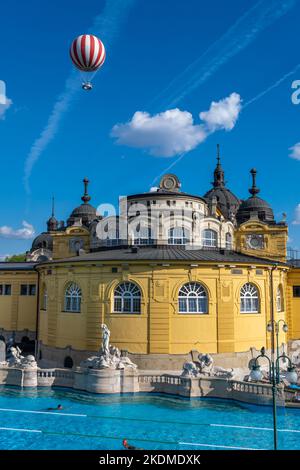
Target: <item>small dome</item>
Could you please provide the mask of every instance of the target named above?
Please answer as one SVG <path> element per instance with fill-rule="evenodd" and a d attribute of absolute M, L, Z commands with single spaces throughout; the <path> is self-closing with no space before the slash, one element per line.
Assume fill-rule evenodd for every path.
<path fill-rule="evenodd" d="M 252 216 L 256 215 L 259 220 L 263 222 L 270 223 L 274 223 L 274 214 L 272 209 L 268 203 L 256 195 L 261 191 L 256 185 L 256 179 L 257 171 L 252 168 L 251 172 L 253 180 L 252 186 L 249 190 L 251 196 L 246 200 L 242 201 L 236 216 L 237 222 L 240 224 L 249 220 Z"/>
<path fill-rule="evenodd" d="M 240 200 L 228 189 L 225 187 L 216 187 L 218 188 L 213 188 L 203 196 L 211 202 L 214 197 L 217 199 L 217 203 L 218 207 L 221 211 L 225 218 L 230 218 L 230 213 L 236 214 L 240 204 Z"/>
<path fill-rule="evenodd" d="M 240 206 L 236 216 L 238 223 L 242 223 L 250 219 L 252 214 L 256 213 L 259 220 L 266 222 L 274 222 L 274 214 L 272 209 L 268 203 L 264 200 L 256 196 L 253 196 L 242 202 Z"/>
<path fill-rule="evenodd" d="M 57 219 L 53 216 L 52 217 L 51 216 L 47 222 L 47 230 L 50 231 L 56 231 L 58 227 L 58 223 Z"/>
<path fill-rule="evenodd" d="M 217 163 L 216 167 L 214 171 L 214 181 L 212 182 L 213 188 L 207 192 L 204 196 L 208 201 L 212 201 L 216 197 L 218 207 L 226 219 L 230 219 L 232 214 L 236 214 L 237 211 L 240 204 L 240 200 L 226 187 L 224 175 L 224 171 L 221 165 L 220 158 L 220 148 L 218 143 L 217 148 Z"/>
<path fill-rule="evenodd" d="M 97 219 L 97 213 L 95 208 L 91 205 L 87 203 L 84 203 L 74 209 L 71 214 L 67 222 L 68 226 L 73 225 L 76 219 L 81 218 L 82 220 L 82 224 L 85 225 L 89 225 L 96 217 Z"/>
<path fill-rule="evenodd" d="M 43 248 L 47 249 L 51 251 L 53 250 L 53 239 L 51 235 L 47 233 L 43 233 L 39 235 L 33 240 L 31 251 L 35 251 L 35 250 Z"/>
<path fill-rule="evenodd" d="M 80 218 L 82 220 L 82 224 L 88 226 L 91 222 L 97 218 L 97 214 L 96 210 L 93 206 L 89 204 L 91 198 L 88 194 L 88 186 L 89 180 L 85 177 L 83 181 L 84 185 L 84 194 L 82 197 L 83 204 L 75 208 L 72 212 L 68 220 L 67 221 L 67 225 L 70 226 L 74 224 L 76 220 Z"/>

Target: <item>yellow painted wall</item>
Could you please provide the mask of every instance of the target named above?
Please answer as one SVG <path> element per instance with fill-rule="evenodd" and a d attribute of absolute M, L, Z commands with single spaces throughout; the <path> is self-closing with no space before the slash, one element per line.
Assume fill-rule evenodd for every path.
<path fill-rule="evenodd" d="M 293 286 L 300 286 L 300 268 L 295 268 L 290 271 L 288 276 L 287 291 L 287 311 L 288 323 L 290 326 L 289 339 L 300 339 L 300 297 L 293 297 Z"/>
<path fill-rule="evenodd" d="M 287 250 L 288 227 L 284 224 L 280 225 L 269 225 L 255 220 L 250 220 L 240 225 L 235 233 L 236 250 L 249 255 L 261 257 L 284 262 L 286 260 Z M 259 235 L 263 235 L 264 239 L 264 245 L 263 249 L 251 249 L 247 243 L 247 236 L 252 234 Z"/>
<path fill-rule="evenodd" d="M 231 266 L 204 266 L 192 267 L 186 263 L 171 263 L 167 266 L 136 262 L 123 265 L 119 263 L 107 262 L 101 265 L 80 262 L 72 265 L 64 264 L 52 266 L 51 274 L 46 274 L 50 270 L 41 267 L 41 281 L 47 284 L 48 292 L 48 303 L 47 312 L 40 313 L 39 338 L 45 345 L 62 348 L 71 345 L 74 349 L 95 351 L 99 348 L 101 340 L 100 323 L 106 323 L 111 331 L 111 343 L 122 349 L 137 353 L 160 353 L 173 354 L 186 353 L 195 348 L 204 352 L 235 352 L 248 350 L 252 346 L 259 348 L 269 345 L 270 341 L 266 332 L 266 326 L 270 318 L 270 298 L 269 269 L 265 266 L 235 266 L 241 270 L 240 274 L 233 274 Z M 183 284 L 190 281 L 201 282 L 207 289 L 209 297 L 209 313 L 201 315 L 178 314 L 178 291 Z M 112 311 L 114 289 L 118 283 L 127 280 L 137 283 L 142 291 L 142 303 L 141 314 L 117 314 Z M 239 289 L 247 282 L 252 282 L 259 288 L 261 304 L 260 312 L 256 314 L 246 314 L 240 313 Z M 68 282 L 77 282 L 82 290 L 82 313 L 72 313 L 64 312 L 64 292 Z M 274 274 L 274 303 L 277 285 L 281 284 L 286 293 L 286 272 L 279 268 Z M 286 318 L 286 311 L 277 313 L 275 304 L 276 318 Z M 119 269 L 117 273 L 112 273 L 112 267 Z M 280 340 L 285 341 L 285 335 L 282 334 Z"/>
<path fill-rule="evenodd" d="M 0 295 L 0 329 L 3 329 L 7 331 L 17 331 L 29 330 L 33 332 L 36 330 L 37 302 L 37 288 L 35 296 L 20 296 L 20 288 L 21 284 L 36 284 L 37 287 L 38 277 L 35 271 L 0 271 L 0 284 L 11 284 L 11 295 L 9 296 Z"/>

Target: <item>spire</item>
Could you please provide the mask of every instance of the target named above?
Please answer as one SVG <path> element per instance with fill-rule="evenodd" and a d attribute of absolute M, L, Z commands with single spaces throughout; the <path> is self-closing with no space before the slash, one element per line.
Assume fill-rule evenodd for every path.
<path fill-rule="evenodd" d="M 51 231 L 56 231 L 58 227 L 58 222 L 56 218 L 55 219 L 54 210 L 54 196 L 52 196 L 52 203 L 51 216 L 47 222 L 47 228 L 48 232 Z"/>
<path fill-rule="evenodd" d="M 83 180 L 84 186 L 84 194 L 81 198 L 82 202 L 83 200 L 84 204 L 87 204 L 91 199 L 91 198 L 88 194 L 88 187 L 89 181 L 87 177 L 86 176 Z"/>
<path fill-rule="evenodd" d="M 55 203 L 54 196 L 52 196 L 52 211 L 51 216 L 54 217 L 55 217 L 54 213 Z"/>
<path fill-rule="evenodd" d="M 220 158 L 220 146 L 221 145 L 217 144 L 217 164 L 214 173 L 214 180 L 213 185 L 216 189 L 216 187 L 221 187 L 225 186 L 224 175 L 224 171 L 221 165 Z"/>
<path fill-rule="evenodd" d="M 252 176 L 252 186 L 249 190 L 249 192 L 252 196 L 250 197 L 256 197 L 256 196 L 260 191 L 260 190 L 256 185 L 256 181 L 257 171 L 254 167 L 250 172 Z"/>

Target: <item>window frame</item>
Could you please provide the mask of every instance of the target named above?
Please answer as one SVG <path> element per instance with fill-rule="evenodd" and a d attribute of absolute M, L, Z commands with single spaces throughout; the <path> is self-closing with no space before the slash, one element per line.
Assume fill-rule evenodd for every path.
<path fill-rule="evenodd" d="M 188 244 L 190 241 L 190 231 L 181 225 L 180 227 L 171 227 L 168 231 L 168 244 L 171 245 L 177 245 L 182 246 Z M 176 232 L 174 235 L 174 232 L 178 231 L 178 233 L 181 229 L 181 233 L 176 234 Z"/>
<path fill-rule="evenodd" d="M 139 286 L 135 283 L 131 281 L 123 281 L 116 286 L 113 291 L 113 298 L 112 311 L 114 314 L 129 315 L 140 315 L 142 312 L 141 306 L 142 298 L 142 292 Z"/>
<path fill-rule="evenodd" d="M 184 284 L 179 288 L 177 302 L 178 300 L 178 313 L 181 315 L 209 315 L 209 299 L 208 292 L 206 288 L 201 282 L 196 281 L 194 282 L 188 282 Z M 192 304 L 194 306 L 191 308 Z"/>
<path fill-rule="evenodd" d="M 64 296 L 64 312 L 69 313 L 81 313 L 82 297 L 82 291 L 80 286 L 75 282 L 71 282 L 65 287 Z M 72 292 L 69 295 L 68 292 Z"/>
<path fill-rule="evenodd" d="M 248 282 L 241 287 L 239 292 L 240 304 L 240 313 L 244 315 L 251 314 L 249 315 L 255 314 L 259 314 L 261 310 L 261 306 L 260 295 L 258 287 L 254 283 Z"/>
<path fill-rule="evenodd" d="M 216 230 L 209 228 L 205 228 L 207 229 L 202 230 L 201 236 L 202 246 L 208 248 L 217 248 L 218 246 L 218 233 Z M 207 235 L 208 231 L 212 236 L 213 233 L 214 237 L 208 237 Z"/>

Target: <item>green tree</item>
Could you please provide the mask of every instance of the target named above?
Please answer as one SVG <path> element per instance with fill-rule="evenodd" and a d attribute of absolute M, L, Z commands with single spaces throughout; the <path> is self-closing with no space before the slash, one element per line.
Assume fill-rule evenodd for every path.
<path fill-rule="evenodd" d="M 8 262 L 21 262 L 26 261 L 26 254 L 24 253 L 20 254 L 16 254 L 9 256 L 6 257 L 5 261 Z"/>

